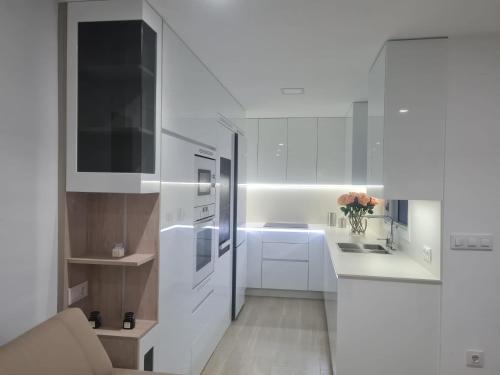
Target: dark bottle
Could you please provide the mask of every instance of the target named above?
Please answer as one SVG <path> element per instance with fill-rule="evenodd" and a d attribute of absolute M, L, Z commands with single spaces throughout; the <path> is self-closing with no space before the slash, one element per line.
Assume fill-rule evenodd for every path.
<path fill-rule="evenodd" d="M 136 322 L 134 313 L 132 312 L 126 312 L 124 316 L 123 325 L 123 329 L 134 329 L 135 327 L 135 322 Z"/>
<path fill-rule="evenodd" d="M 78 23 L 78 117 L 77 168 L 79 172 L 154 173 L 155 169 L 155 142 L 156 66 L 156 42 L 157 36 L 154 30 L 141 20 L 125 21 L 82 22 Z"/>
<path fill-rule="evenodd" d="M 92 311 L 90 314 L 88 319 L 90 324 L 93 329 L 96 329 L 102 326 L 102 320 L 101 315 L 99 311 Z"/>

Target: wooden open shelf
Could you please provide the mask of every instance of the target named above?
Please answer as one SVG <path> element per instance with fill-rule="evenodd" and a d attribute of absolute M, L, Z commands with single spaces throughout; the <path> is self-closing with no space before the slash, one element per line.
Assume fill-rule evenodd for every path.
<path fill-rule="evenodd" d="M 82 256 L 75 257 L 71 257 L 67 258 L 68 263 L 77 264 L 99 265 L 108 266 L 117 266 L 134 267 L 138 267 L 155 259 L 155 254 L 141 253 L 136 253 L 134 254 L 128 255 L 121 258 L 113 258 L 104 256 L 97 254 L 90 254 Z"/>
<path fill-rule="evenodd" d="M 93 311 L 100 311 L 104 325 L 95 331 L 115 367 L 134 369 L 139 369 L 138 359 L 141 342 L 158 322 L 158 302 L 159 218 L 159 194 L 134 194 L 67 192 L 65 202 L 64 233 L 64 266 L 66 274 L 63 279 L 61 308 L 68 307 L 68 289 L 87 281 L 88 285 L 88 296 L 73 303 L 72 307 L 80 308 L 87 316 Z M 131 330 L 121 329 L 124 312 L 135 312 L 136 326 Z M 111 249 L 118 243 L 125 244 L 127 255 L 121 258 L 112 258 Z"/>
<path fill-rule="evenodd" d="M 117 329 L 104 327 L 100 328 L 94 330 L 98 336 L 113 337 L 126 338 L 139 339 L 143 337 L 147 333 L 157 324 L 157 321 L 147 320 L 141 320 L 137 319 L 135 328 L 131 330 L 121 329 Z"/>

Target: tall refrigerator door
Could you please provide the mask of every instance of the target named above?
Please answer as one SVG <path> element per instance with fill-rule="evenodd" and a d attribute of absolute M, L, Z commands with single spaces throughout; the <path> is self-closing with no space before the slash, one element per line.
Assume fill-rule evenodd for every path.
<path fill-rule="evenodd" d="M 245 241 L 236 248 L 237 254 L 236 270 L 235 301 L 235 313 L 234 318 L 237 318 L 239 313 L 245 302 L 245 298 L 247 281 L 247 242 Z"/>
<path fill-rule="evenodd" d="M 247 255 L 246 232 L 245 228 L 246 220 L 246 138 L 240 134 L 235 134 L 235 159 L 235 186 L 236 202 L 234 215 L 236 224 L 234 230 L 236 239 L 235 244 L 235 251 L 233 259 L 233 283 L 232 320 L 236 319 L 241 309 L 245 302 L 245 297 L 247 281 Z"/>
<path fill-rule="evenodd" d="M 238 246 L 246 240 L 246 231 L 241 229 L 245 227 L 246 221 L 247 187 L 246 189 L 247 177 L 247 161 L 247 143 L 246 138 L 240 134 L 238 136 L 238 172 L 237 181 L 238 185 L 237 200 L 238 207 L 237 208 L 237 222 L 239 230 L 237 232 L 237 239 L 236 244 Z"/>

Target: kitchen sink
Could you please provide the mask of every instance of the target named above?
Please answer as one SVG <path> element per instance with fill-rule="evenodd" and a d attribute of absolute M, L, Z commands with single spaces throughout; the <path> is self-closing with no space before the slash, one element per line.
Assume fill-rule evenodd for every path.
<path fill-rule="evenodd" d="M 371 254 L 385 254 L 387 255 L 392 254 L 382 246 L 378 244 L 367 244 L 347 243 L 338 243 L 339 248 L 344 252 L 354 253 Z"/>
<path fill-rule="evenodd" d="M 363 244 L 363 248 L 370 250 L 384 250 L 386 249 L 382 246 L 378 244 Z"/>
<path fill-rule="evenodd" d="M 358 244 L 354 243 L 338 243 L 338 246 L 343 250 L 351 250 L 349 249 L 356 250 L 360 250 L 360 246 Z"/>

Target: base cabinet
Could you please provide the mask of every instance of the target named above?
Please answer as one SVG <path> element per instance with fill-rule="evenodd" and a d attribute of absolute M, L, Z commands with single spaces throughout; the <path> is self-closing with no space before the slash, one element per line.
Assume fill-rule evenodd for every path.
<path fill-rule="evenodd" d="M 322 232 L 302 230 L 293 231 L 287 230 L 275 230 L 269 231 L 265 229 L 248 232 L 247 243 L 247 282 L 249 288 L 257 288 L 286 290 L 323 292 L 324 236 Z"/>
<path fill-rule="evenodd" d="M 262 287 L 266 289 L 298 290 L 304 291 L 308 289 L 308 261 L 278 260 L 263 260 L 262 265 Z"/>
<path fill-rule="evenodd" d="M 437 375 L 439 359 L 439 324 L 440 320 L 439 307 L 440 285 L 340 278 L 338 282 L 337 315 L 336 335 L 330 345 L 334 350 L 334 367 L 337 375 L 364 375 L 373 374 L 396 375 Z"/>

